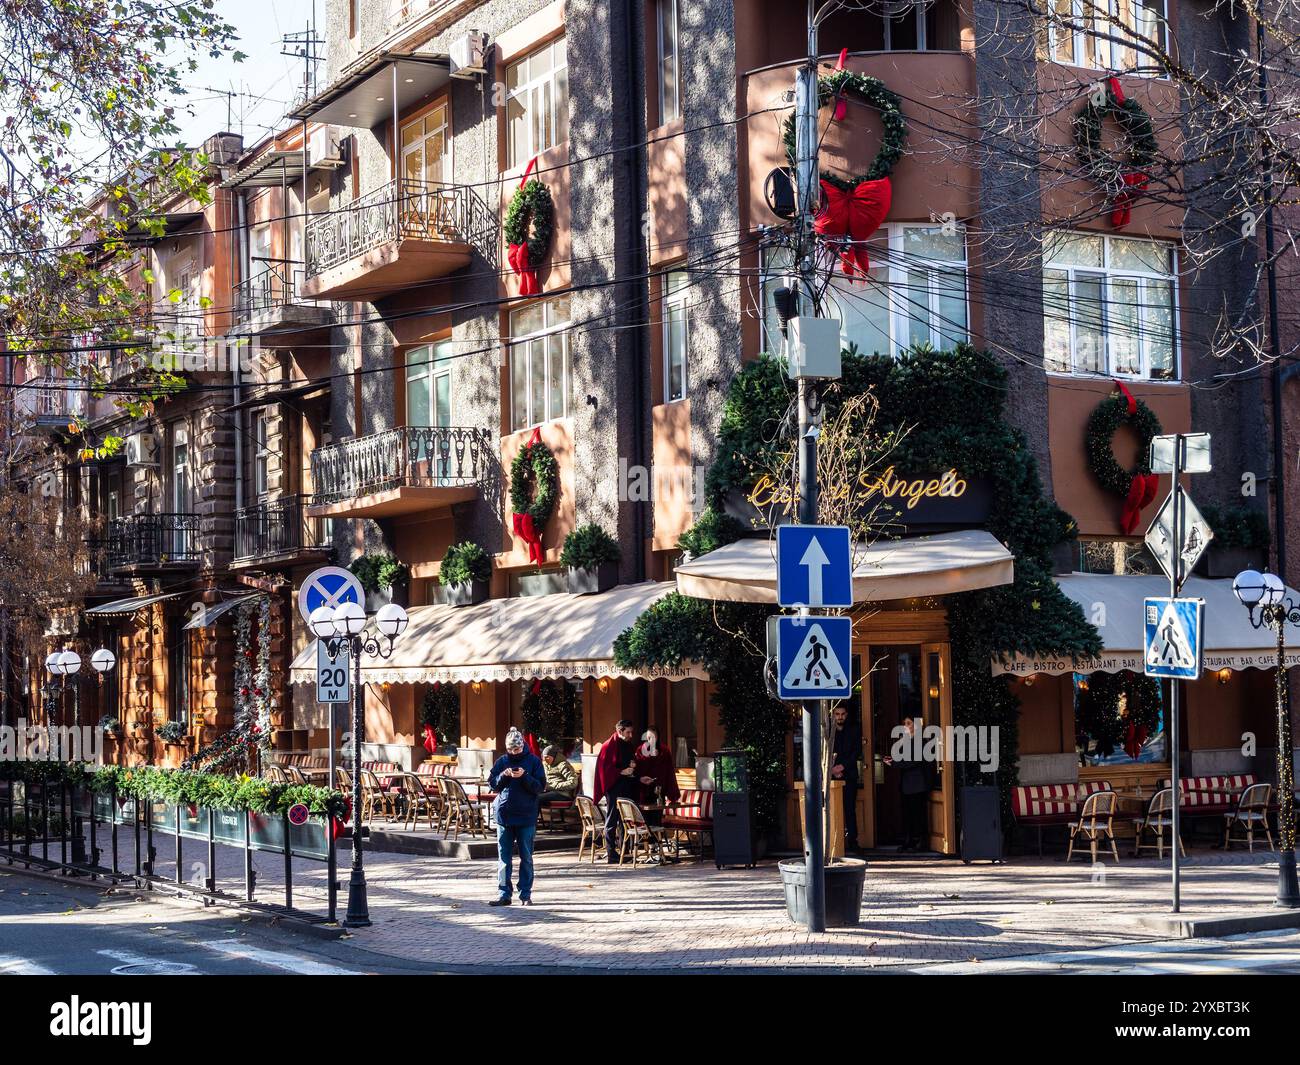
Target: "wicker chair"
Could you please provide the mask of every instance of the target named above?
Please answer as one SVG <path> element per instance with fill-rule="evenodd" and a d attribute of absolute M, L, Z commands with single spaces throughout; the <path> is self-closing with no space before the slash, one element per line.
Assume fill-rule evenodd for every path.
<path fill-rule="evenodd" d="M 309 783 L 301 769 L 298 765 L 290 763 L 282 766 L 282 770 L 286 777 L 288 782 L 295 785 L 308 785 Z"/>
<path fill-rule="evenodd" d="M 1071 826 L 1066 861 L 1071 860 L 1076 841 L 1085 841 L 1089 844 L 1093 863 L 1097 862 L 1099 843 L 1108 843 L 1117 864 L 1119 859 L 1113 828 L 1113 821 L 1116 810 L 1116 794 L 1112 791 L 1099 791 L 1088 795 L 1081 807 L 1078 821 Z"/>
<path fill-rule="evenodd" d="M 360 772 L 363 806 L 363 820 L 368 821 L 372 820 L 380 813 L 390 822 L 396 817 L 391 795 L 382 786 L 378 777 L 373 771 L 362 768 Z"/>
<path fill-rule="evenodd" d="M 287 784 L 293 782 L 290 778 L 284 766 L 275 762 L 270 762 L 265 767 L 263 771 L 263 776 L 266 781 L 277 784 Z"/>
<path fill-rule="evenodd" d="M 1235 841 L 1247 843 L 1249 851 L 1253 852 L 1254 837 L 1257 830 L 1262 830 L 1271 850 L 1275 849 L 1268 821 L 1272 784 L 1258 783 L 1246 788 L 1239 797 L 1236 810 L 1225 815 L 1224 849 L 1228 850 L 1233 841 L 1232 830 L 1238 826 L 1245 832 L 1244 839 L 1238 836 Z"/>
<path fill-rule="evenodd" d="M 420 817 L 424 815 L 431 830 L 435 827 L 435 812 L 440 805 L 436 801 L 436 797 L 428 792 L 417 775 L 410 773 L 403 773 L 399 779 L 401 786 L 401 796 L 403 804 L 403 827 L 415 828 Z"/>
<path fill-rule="evenodd" d="M 1133 855 L 1137 857 L 1144 848 L 1155 848 L 1159 858 L 1163 859 L 1163 851 L 1166 832 L 1168 828 L 1172 847 L 1173 788 L 1160 789 L 1153 794 L 1144 817 L 1134 821 L 1135 831 L 1135 843 Z M 1155 843 L 1143 843 L 1144 836 L 1148 831 L 1155 836 Z M 1185 849 L 1180 835 L 1178 842 L 1180 853 L 1185 854 Z"/>
<path fill-rule="evenodd" d="M 352 780 L 348 771 L 342 767 L 336 767 L 334 771 L 335 783 L 335 788 L 345 795 L 350 796 L 352 792 Z"/>
<path fill-rule="evenodd" d="M 663 830 L 646 822 L 644 814 L 638 805 L 630 799 L 620 798 L 616 801 L 622 828 L 619 850 L 619 865 L 623 865 L 630 847 L 634 868 L 638 863 L 651 864 L 662 860 L 663 850 Z"/>
<path fill-rule="evenodd" d="M 582 795 L 576 795 L 575 802 L 581 825 L 581 833 L 578 855 L 578 861 L 582 860 L 585 846 L 590 843 L 590 861 L 594 865 L 598 847 L 603 848 L 605 844 L 605 826 L 600 811 L 589 797 Z"/>
<path fill-rule="evenodd" d="M 468 831 L 471 836 L 487 836 L 483 805 L 477 798 L 471 799 L 459 780 L 449 777 L 435 777 L 443 802 L 443 815 L 444 837 L 450 835 L 453 840 L 458 839 L 461 830 Z"/>

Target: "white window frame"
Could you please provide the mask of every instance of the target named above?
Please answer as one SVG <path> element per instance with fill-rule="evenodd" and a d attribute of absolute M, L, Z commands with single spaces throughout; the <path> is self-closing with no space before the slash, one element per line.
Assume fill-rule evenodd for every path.
<path fill-rule="evenodd" d="M 1066 274 L 1070 304 L 1068 313 L 1070 332 L 1070 368 L 1044 365 L 1049 373 L 1065 376 L 1119 378 L 1160 383 L 1179 382 L 1181 362 L 1179 316 L 1179 264 L 1178 247 L 1173 242 L 1081 231 L 1078 236 L 1100 238 L 1103 243 L 1102 266 L 1083 266 L 1049 261 L 1045 252 L 1043 260 L 1044 283 L 1048 269 Z M 1078 328 L 1080 316 L 1075 310 L 1074 277 L 1079 273 L 1104 276 L 1104 291 L 1101 326 L 1105 365 L 1100 371 L 1078 366 Z M 1107 311 L 1112 304 L 1111 287 L 1114 280 L 1135 280 L 1139 282 L 1137 307 L 1139 314 L 1139 373 L 1128 373 L 1116 368 L 1116 337 L 1112 335 Z M 1170 286 L 1171 375 L 1167 377 L 1151 377 L 1149 336 L 1141 325 L 1141 311 L 1147 304 L 1145 293 L 1147 285 L 1154 281 Z M 1151 244 L 1169 251 L 1171 273 L 1111 266 L 1111 243 L 1120 240 Z M 1049 310 L 1045 304 L 1044 311 L 1045 336 Z"/>
<path fill-rule="evenodd" d="M 659 101 L 659 118 L 660 126 L 681 117 L 681 61 L 680 46 L 681 42 L 678 0 L 657 0 L 657 30 Z M 667 88 L 667 80 L 663 74 L 670 63 L 673 71 L 671 94 Z M 665 49 L 665 42 L 671 35 L 672 55 L 668 55 Z M 671 16 L 671 28 L 667 23 Z"/>
<path fill-rule="evenodd" d="M 171 468 L 170 502 L 172 512 L 176 514 L 189 513 L 193 505 L 194 488 L 193 477 L 193 468 L 188 427 L 185 422 L 175 422 L 170 429 L 171 443 Z"/>
<path fill-rule="evenodd" d="M 1118 42 L 1098 37 L 1079 27 L 1089 20 L 1102 33 L 1115 33 L 1115 27 L 1103 17 L 1099 9 L 1103 7 L 1118 18 L 1120 0 L 1070 0 L 1070 18 L 1073 25 L 1067 30 L 1059 21 L 1049 0 L 1049 14 L 1047 22 L 1048 56 L 1051 61 L 1091 69 L 1148 77 L 1164 77 L 1164 71 L 1124 67 L 1124 52 L 1131 52 L 1138 67 L 1149 67 L 1150 58 Z M 1159 31 L 1156 37 L 1161 50 L 1167 50 L 1169 46 L 1168 8 L 1170 0 L 1158 0 L 1162 9 L 1158 14 Z M 1057 58 L 1057 47 L 1062 34 L 1068 32 L 1071 38 L 1070 59 Z M 1139 6 L 1135 0 L 1124 0 L 1131 13 Z M 1136 33 L 1136 27 L 1130 22 L 1125 24 Z"/>
<path fill-rule="evenodd" d="M 259 501 L 265 500 L 269 494 L 270 468 L 270 417 L 267 411 L 263 410 L 258 412 L 255 420 L 254 435 L 255 450 L 253 475 L 254 493 Z"/>
<path fill-rule="evenodd" d="M 510 81 L 510 71 L 545 51 L 563 45 L 565 52 L 564 62 L 556 66 L 552 50 L 552 68 L 544 75 L 524 81 L 506 93 L 506 113 L 507 166 L 512 168 L 523 164 L 543 151 L 565 141 L 568 135 L 568 107 L 569 101 L 567 69 L 567 38 L 562 35 L 542 45 L 507 65 L 507 86 Z M 527 148 L 516 158 L 515 140 L 510 121 L 510 103 L 522 101 L 528 138 Z M 553 104 L 551 112 L 552 126 L 538 139 L 534 110 L 529 105 L 544 96 L 548 90 Z M 565 88 L 562 101 L 556 89 L 556 77 L 563 69 Z M 565 137 L 559 137 L 562 108 Z"/>
<path fill-rule="evenodd" d="M 943 351 L 945 324 L 939 317 L 940 288 L 938 284 L 938 272 L 960 270 L 962 277 L 962 296 L 966 309 L 966 320 L 962 339 L 970 340 L 970 292 L 969 253 L 966 242 L 966 227 L 958 222 L 958 232 L 962 242 L 963 259 L 952 261 L 914 257 L 908 261 L 904 257 L 905 233 L 909 230 L 939 230 L 942 225 L 930 223 L 888 223 L 881 226 L 872 237 L 872 243 L 878 246 L 882 236 L 887 242 L 888 254 L 882 257 L 878 250 L 872 257 L 873 276 L 866 285 L 879 284 L 874 277 L 877 266 L 883 267 L 889 326 L 889 356 L 896 357 L 911 346 L 911 324 L 913 320 L 908 299 L 901 295 L 892 298 L 893 293 L 903 293 L 906 288 L 908 268 L 930 268 L 927 306 L 929 341 L 934 348 Z M 859 298 L 866 290 L 860 279 L 851 283 L 842 273 L 838 262 L 827 259 L 822 262 L 824 269 L 833 271 L 833 285 L 844 294 L 828 291 L 832 303 L 822 311 L 827 317 L 839 317 L 840 300 Z M 765 320 L 768 324 L 767 347 L 769 351 L 781 351 L 784 347 L 778 332 L 774 337 L 767 316 L 767 297 L 764 293 Z M 779 284 L 789 271 L 785 267 L 769 272 L 765 265 L 764 287 Z M 957 331 L 949 326 L 948 333 Z"/>
<path fill-rule="evenodd" d="M 914 4 L 911 9 L 916 21 L 916 36 L 917 42 L 916 51 L 927 51 L 926 15 L 928 10 L 928 4 Z M 883 24 L 883 47 L 885 51 L 893 51 L 892 38 L 892 28 L 893 18 L 886 14 L 882 16 Z"/>
<path fill-rule="evenodd" d="M 662 339 L 663 403 L 679 402 L 687 398 L 689 392 L 690 334 L 689 301 L 690 285 L 688 270 L 672 269 L 662 275 L 662 298 L 661 303 Z M 674 311 L 680 313 L 682 332 L 681 367 L 681 392 L 677 395 L 672 394 L 671 377 L 671 335 Z"/>
<path fill-rule="evenodd" d="M 444 340 L 410 349 L 406 355 L 406 370 L 405 425 L 416 428 L 416 423 L 412 421 L 411 395 L 415 387 L 423 389 L 428 403 L 430 427 L 448 428 L 453 422 L 451 403 L 453 394 L 452 385 L 452 341 Z M 439 426 L 437 407 L 437 384 L 440 379 L 446 379 L 448 388 L 447 426 Z"/>
<path fill-rule="evenodd" d="M 510 420 L 511 432 L 518 432 L 569 416 L 571 405 L 571 354 L 569 348 L 570 321 L 552 322 L 552 310 L 557 304 L 557 299 L 552 298 L 511 313 L 512 336 L 509 344 L 507 374 L 510 397 Z M 563 372 L 561 376 L 562 410 L 558 412 L 550 410 L 551 392 L 549 387 L 543 388 L 543 403 L 545 407 L 541 417 L 532 408 L 533 390 L 532 386 L 534 341 L 559 334 L 562 348 Z M 516 418 L 514 390 L 514 372 L 516 360 L 521 357 L 526 360 L 525 379 L 528 383 L 525 395 L 528 409 L 522 422 Z M 515 337 L 513 331 L 516 316 L 537 306 L 543 307 L 544 321 L 542 329 Z M 553 346 L 546 344 L 542 373 L 544 386 L 551 380 L 550 369 Z"/>
<path fill-rule="evenodd" d="M 406 158 L 417 151 L 422 152 L 421 176 L 419 180 L 429 186 L 447 185 L 451 172 L 451 134 L 448 101 L 443 100 L 420 115 L 400 124 L 398 144 L 399 148 L 398 178 L 403 181 L 407 180 Z M 428 175 L 428 160 L 427 143 L 441 132 L 443 147 L 439 162 L 440 176 L 431 179 Z M 403 144 L 406 132 L 418 123 L 423 131 L 417 140 L 408 146 Z M 429 129 L 429 119 L 441 112 L 441 124 Z"/>

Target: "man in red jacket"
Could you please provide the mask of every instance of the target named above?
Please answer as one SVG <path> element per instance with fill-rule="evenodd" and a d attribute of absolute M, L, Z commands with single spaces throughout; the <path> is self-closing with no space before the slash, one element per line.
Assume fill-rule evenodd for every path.
<path fill-rule="evenodd" d="M 633 724 L 623 718 L 617 724 L 611 737 L 604 742 L 599 753 L 595 769 L 593 802 L 598 805 L 603 796 L 606 800 L 605 835 L 608 862 L 614 865 L 617 861 L 616 837 L 620 824 L 616 799 L 621 798 L 636 799 L 638 791 Z"/>

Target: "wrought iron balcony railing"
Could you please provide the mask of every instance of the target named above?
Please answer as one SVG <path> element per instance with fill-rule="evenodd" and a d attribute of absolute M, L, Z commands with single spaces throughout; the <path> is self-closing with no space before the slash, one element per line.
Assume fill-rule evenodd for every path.
<path fill-rule="evenodd" d="M 306 276 L 310 279 L 383 243 L 404 239 L 469 243 L 493 267 L 497 266 L 498 228 L 496 215 L 472 188 L 422 182 L 409 179 L 395 179 L 346 205 L 310 219 L 306 231 Z"/>
<path fill-rule="evenodd" d="M 491 433 L 486 429 L 462 427 L 403 427 L 314 449 L 311 455 L 311 468 L 315 493 L 311 502 L 317 506 L 408 486 L 431 487 L 458 487 L 481 484 L 487 471 L 492 442 Z"/>
<path fill-rule="evenodd" d="M 115 519 L 108 524 L 105 540 L 108 564 L 112 570 L 143 566 L 193 564 L 200 562 L 200 517 L 190 513 L 173 514 L 139 514 Z"/>
<path fill-rule="evenodd" d="M 235 304 L 241 316 L 245 318 L 279 308 L 300 304 L 315 303 L 300 295 L 300 290 L 305 277 L 301 263 L 285 262 L 267 264 L 266 269 L 242 281 L 235 286 Z"/>
<path fill-rule="evenodd" d="M 306 500 L 297 494 L 273 500 L 263 501 L 236 511 L 235 534 L 235 561 L 243 561 L 287 555 L 306 550 L 320 550 L 329 546 L 326 520 L 306 516 L 303 511 Z"/>

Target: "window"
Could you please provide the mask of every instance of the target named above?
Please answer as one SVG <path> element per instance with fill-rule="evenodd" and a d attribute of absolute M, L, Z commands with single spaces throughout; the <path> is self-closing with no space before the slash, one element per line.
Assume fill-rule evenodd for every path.
<path fill-rule="evenodd" d="M 168 712 L 169 720 L 188 725 L 190 714 L 190 675 L 192 663 L 190 638 L 191 633 L 184 628 L 185 619 L 175 619 L 171 624 L 169 655 L 170 693 Z"/>
<path fill-rule="evenodd" d="M 679 72 L 678 0 L 658 0 L 658 34 L 659 112 L 660 124 L 668 123 L 681 116 Z"/>
<path fill-rule="evenodd" d="M 451 393 L 451 340 L 412 349 L 407 355 L 406 396 L 406 425 L 411 426 L 426 426 L 447 427 L 451 425 L 450 403 Z"/>
<path fill-rule="evenodd" d="M 1168 45 L 1165 0 L 1052 0 L 1052 13 L 1049 17 L 1047 47 L 1051 59 L 1060 63 L 1109 71 L 1160 74 L 1154 59 L 1123 41 L 1150 41 L 1154 51 L 1164 52 Z"/>
<path fill-rule="evenodd" d="M 514 167 L 522 164 L 544 150 L 568 139 L 568 93 L 566 43 L 564 38 L 560 38 L 507 67 L 507 108 L 508 166 Z"/>
<path fill-rule="evenodd" d="M 254 427 L 254 469 L 253 473 L 254 491 L 259 500 L 264 500 L 269 493 L 270 431 L 270 417 L 266 411 L 260 411 L 256 417 Z"/>
<path fill-rule="evenodd" d="M 447 180 L 447 107 L 441 103 L 421 117 L 401 126 L 401 159 L 400 174 L 404 179 L 421 184 L 441 184 Z"/>
<path fill-rule="evenodd" d="M 670 719 L 672 740 L 672 752 L 675 768 L 695 768 L 699 745 L 697 683 L 693 681 L 669 682 Z"/>
<path fill-rule="evenodd" d="M 961 225 L 946 233 L 944 227 L 903 224 L 893 224 L 879 229 L 868 247 L 871 266 L 867 281 L 851 281 L 828 255 L 821 265 L 832 276 L 823 301 L 824 316 L 840 318 L 842 344 L 853 345 L 863 354 L 897 352 L 914 345 L 929 345 L 944 351 L 967 339 L 968 331 L 964 233 Z M 764 293 L 767 347 L 771 352 L 784 350 L 771 293 L 785 283 L 784 274 L 789 268 L 789 253 L 783 249 L 766 259 Z"/>
<path fill-rule="evenodd" d="M 178 514 L 186 513 L 190 510 L 191 492 L 191 474 L 189 456 L 188 429 L 184 424 L 178 423 L 172 427 L 171 500 L 172 512 Z"/>
<path fill-rule="evenodd" d="M 1044 276 L 1044 361 L 1048 371 L 1167 380 L 1176 377 L 1174 322 L 1175 308 L 1175 252 L 1171 243 L 1073 233 L 1052 235 L 1046 246 Z"/>
<path fill-rule="evenodd" d="M 569 339 L 567 333 L 570 315 L 570 299 L 565 296 L 537 303 L 510 314 L 510 333 L 511 430 L 515 431 L 569 415 Z"/>
<path fill-rule="evenodd" d="M 688 283 L 686 271 L 672 271 L 663 277 L 664 292 L 662 304 L 663 340 L 664 402 L 671 402 L 683 399 L 686 395 L 687 381 L 688 324 L 687 303 Z"/>

